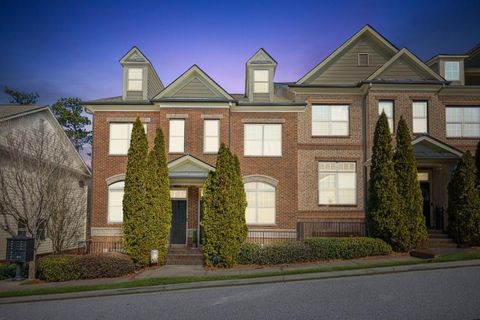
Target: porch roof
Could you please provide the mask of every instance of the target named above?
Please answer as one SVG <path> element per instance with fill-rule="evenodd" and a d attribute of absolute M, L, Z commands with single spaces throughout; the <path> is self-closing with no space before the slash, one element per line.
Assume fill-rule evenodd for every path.
<path fill-rule="evenodd" d="M 203 184 L 203 181 L 207 178 L 209 171 L 215 171 L 215 167 L 189 154 L 183 156 L 168 163 L 169 177 L 173 184 L 179 184 L 190 185 Z"/>
<path fill-rule="evenodd" d="M 443 142 L 428 135 L 421 135 L 413 140 L 412 143 L 416 157 L 417 159 L 450 160 L 455 160 L 461 157 L 463 154 L 461 151 Z"/>

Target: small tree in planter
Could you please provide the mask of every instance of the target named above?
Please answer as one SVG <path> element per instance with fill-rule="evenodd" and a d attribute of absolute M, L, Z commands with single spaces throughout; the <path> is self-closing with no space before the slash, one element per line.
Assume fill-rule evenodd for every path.
<path fill-rule="evenodd" d="M 145 249 L 145 231 L 148 226 L 145 215 L 145 202 L 146 198 L 145 185 L 145 180 L 147 165 L 147 159 L 148 145 L 144 127 L 138 116 L 133 126 L 130 145 L 128 153 L 127 172 L 126 170 L 123 204 L 123 219 L 122 230 L 123 234 L 122 238 L 124 251 L 132 257 L 137 267 L 148 265 L 150 252 Z"/>
<path fill-rule="evenodd" d="M 402 239 L 406 239 L 403 247 L 407 250 L 415 248 L 423 243 L 427 238 L 427 232 L 423 210 L 423 199 L 418 178 L 416 159 L 411 141 L 411 135 L 405 120 L 401 118 L 398 124 L 396 139 L 397 145 L 394 157 L 394 166 L 397 178 L 396 183 L 399 195 L 399 200 L 400 214 L 404 223 L 400 226 L 405 227 L 398 231 L 402 233 Z"/>
<path fill-rule="evenodd" d="M 474 159 L 468 150 L 459 161 L 452 174 L 451 179 L 448 185 L 448 204 L 449 234 L 460 246 L 467 246 L 480 243 L 480 197 L 476 185 L 476 168 Z"/>
<path fill-rule="evenodd" d="M 146 224 L 145 245 L 147 250 L 158 249 L 158 264 L 165 264 L 168 248 L 171 220 L 172 212 L 170 194 L 169 178 L 164 144 L 164 137 L 161 128 L 157 128 L 153 149 L 149 152 L 147 160 L 146 192 L 145 197 Z"/>
<path fill-rule="evenodd" d="M 402 233 L 398 231 L 404 228 L 404 222 L 401 218 L 399 212 L 399 203 L 395 172 L 393 160 L 393 149 L 391 143 L 391 134 L 386 116 L 383 111 L 377 122 L 374 134 L 374 142 L 372 150 L 371 168 L 368 192 L 368 204 L 367 219 L 370 236 L 379 238 L 392 245 L 395 250 L 405 250 L 405 239 L 402 238 Z"/>
<path fill-rule="evenodd" d="M 204 244 L 203 249 L 206 266 L 230 267 L 234 265 L 239 252 L 241 244 L 245 241 L 247 234 L 247 228 L 245 222 L 246 197 L 240 172 L 240 167 L 239 162 L 226 145 L 222 143 L 218 154 L 215 172 L 210 172 L 204 186 L 204 214 L 203 218 L 204 236 Z"/>

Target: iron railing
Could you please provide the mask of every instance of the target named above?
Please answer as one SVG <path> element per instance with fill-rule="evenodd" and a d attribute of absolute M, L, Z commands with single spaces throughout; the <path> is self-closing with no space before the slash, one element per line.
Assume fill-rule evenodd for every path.
<path fill-rule="evenodd" d="M 296 240 L 296 230 L 283 230 L 279 231 L 275 230 L 249 230 L 248 233 L 247 238 L 245 242 L 248 243 L 269 244 L 270 243 L 288 241 Z"/>
<path fill-rule="evenodd" d="M 85 241 L 78 242 L 77 253 L 80 254 L 101 253 L 110 252 L 114 252 L 123 253 L 123 248 L 121 241 L 113 242 L 115 241 L 109 242 L 101 242 L 89 240 Z"/>
<path fill-rule="evenodd" d="M 297 222 L 297 239 L 302 240 L 313 237 L 334 237 L 357 236 L 366 236 L 365 227 L 365 223 L 362 221 L 317 221 L 315 222 Z"/>

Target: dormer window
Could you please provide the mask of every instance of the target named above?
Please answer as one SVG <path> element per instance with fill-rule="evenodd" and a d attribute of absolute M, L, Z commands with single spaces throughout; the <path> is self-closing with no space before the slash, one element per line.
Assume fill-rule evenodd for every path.
<path fill-rule="evenodd" d="M 445 61 L 445 79 L 449 81 L 459 81 L 460 79 L 460 62 L 458 61 Z"/>
<path fill-rule="evenodd" d="M 269 71 L 267 70 L 253 70 L 253 78 L 254 84 L 253 88 L 254 93 L 269 93 Z"/>
<path fill-rule="evenodd" d="M 358 53 L 358 57 L 357 60 L 358 66 L 369 66 L 369 54 L 367 53 Z"/>
<path fill-rule="evenodd" d="M 127 90 L 130 91 L 142 91 L 143 89 L 143 83 L 142 85 L 143 79 L 143 68 L 128 68 L 128 79 Z"/>

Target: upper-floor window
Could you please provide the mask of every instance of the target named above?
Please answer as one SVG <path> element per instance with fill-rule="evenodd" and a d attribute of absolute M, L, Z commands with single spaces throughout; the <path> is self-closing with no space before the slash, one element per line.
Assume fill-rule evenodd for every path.
<path fill-rule="evenodd" d="M 449 81 L 459 81 L 460 79 L 460 62 L 458 61 L 445 61 L 445 79 Z"/>
<path fill-rule="evenodd" d="M 184 151 L 184 146 L 185 124 L 185 120 L 183 119 L 176 119 L 174 120 L 170 120 L 169 133 L 169 152 L 172 153 L 183 153 Z"/>
<path fill-rule="evenodd" d="M 412 103 L 413 123 L 413 133 L 427 133 L 428 131 L 428 122 L 427 117 L 428 113 L 427 108 L 427 102 L 425 101 L 416 101 Z"/>
<path fill-rule="evenodd" d="M 319 205 L 355 205 L 357 200 L 356 193 L 356 162 L 319 162 L 318 171 L 319 169 Z"/>
<path fill-rule="evenodd" d="M 378 106 L 378 114 L 381 115 L 382 111 L 384 112 L 387 118 L 389 126 L 391 132 L 393 132 L 394 124 L 393 114 L 394 102 L 392 101 L 379 101 Z"/>
<path fill-rule="evenodd" d="M 143 78 L 143 69 L 141 68 L 128 68 L 128 79 L 127 90 L 130 91 L 142 91 L 143 89 L 143 84 L 142 86 Z"/>
<path fill-rule="evenodd" d="M 217 153 L 219 148 L 220 140 L 220 120 L 204 120 L 204 152 L 207 153 Z"/>
<path fill-rule="evenodd" d="M 244 129 L 244 156 L 281 156 L 282 152 L 282 128 L 281 124 L 245 124 Z"/>
<path fill-rule="evenodd" d="M 275 224 L 275 187 L 269 184 L 262 182 L 249 182 L 244 185 L 247 201 L 246 216 L 245 216 L 247 224 Z"/>
<path fill-rule="evenodd" d="M 446 137 L 470 137 L 475 138 L 480 137 L 480 106 L 476 106 L 474 107 L 471 106 L 467 107 L 446 107 Z"/>
<path fill-rule="evenodd" d="M 269 93 L 269 71 L 267 70 L 253 70 L 253 92 L 256 93 Z"/>
<path fill-rule="evenodd" d="M 123 207 L 124 185 L 125 185 L 124 181 L 120 181 L 113 183 L 108 186 L 108 223 L 119 223 L 123 222 Z"/>
<path fill-rule="evenodd" d="M 358 53 L 357 62 L 359 67 L 360 66 L 369 66 L 369 54 L 367 53 Z"/>
<path fill-rule="evenodd" d="M 131 133 L 133 128 L 133 123 L 110 123 L 109 148 L 109 155 L 126 155 L 129 149 L 131 137 Z M 144 124 L 145 133 L 147 129 L 147 124 Z"/>
<path fill-rule="evenodd" d="M 312 105 L 312 136 L 349 136 L 349 109 L 348 105 Z"/>

